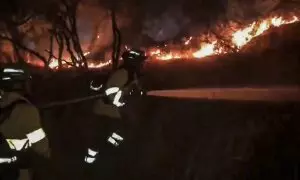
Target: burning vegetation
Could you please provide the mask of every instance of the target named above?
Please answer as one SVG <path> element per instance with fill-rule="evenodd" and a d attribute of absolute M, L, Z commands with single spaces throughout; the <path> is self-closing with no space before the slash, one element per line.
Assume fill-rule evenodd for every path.
<path fill-rule="evenodd" d="M 237 28 L 237 24 L 230 24 L 220 33 L 227 36 L 224 43 L 224 38 L 220 39 L 213 33 L 208 33 L 204 35 L 197 37 L 191 37 L 184 41 L 180 46 L 187 50 L 182 51 L 170 49 L 166 46 L 165 48 L 152 48 L 149 52 L 150 56 L 156 59 L 161 60 L 183 59 L 188 58 L 194 58 L 199 59 L 207 56 L 224 54 L 232 52 L 238 52 L 248 43 L 254 38 L 262 34 L 269 29 L 273 27 L 278 27 L 287 24 L 298 22 L 299 18 L 294 15 L 286 19 L 281 16 L 275 16 L 254 22 L 241 28 Z M 193 44 L 194 45 L 198 43 L 200 47 L 194 47 L 191 45 L 193 40 L 197 42 Z"/>
<path fill-rule="evenodd" d="M 283 25 L 288 24 L 294 23 L 299 21 L 299 18 L 295 15 L 290 16 L 292 17 L 285 18 L 282 16 L 275 16 L 254 22 L 241 28 L 237 28 L 237 24 L 230 24 L 220 33 L 228 35 L 225 43 L 223 39 L 219 39 L 216 35 L 212 33 L 208 33 L 204 35 L 197 37 L 190 37 L 185 39 L 182 44 L 174 45 L 167 45 L 167 44 L 163 47 L 150 47 L 147 51 L 148 55 L 151 60 L 157 60 L 166 61 L 180 59 L 200 59 L 208 56 L 225 54 L 229 53 L 238 52 L 248 43 L 254 38 L 262 34 L 270 28 L 279 27 Z M 107 66 L 111 64 L 111 59 L 105 62 L 99 63 L 88 62 L 88 68 L 101 68 Z M 58 61 L 56 58 L 52 58 L 49 66 L 52 68 L 58 68 Z M 90 54 L 90 52 L 85 52 L 84 55 Z"/>
<path fill-rule="evenodd" d="M 43 4 L 39 4 L 33 0 L 25 0 L 32 3 L 35 2 L 36 6 L 30 7 L 26 6 L 23 10 L 19 10 L 3 12 L 0 19 L 1 31 L 0 40 L 1 44 L 1 59 L 7 63 L 19 61 L 29 63 L 36 66 L 43 67 L 54 70 L 68 68 L 91 68 L 89 69 L 102 68 L 114 64 L 114 60 L 110 57 L 101 57 L 93 58 L 92 54 L 98 49 L 93 47 L 96 41 L 104 41 L 105 35 L 99 32 L 99 27 L 96 26 L 92 36 L 92 42 L 88 45 L 82 43 L 78 28 L 78 21 L 77 17 L 81 9 L 85 8 L 80 0 L 47 1 Z M 151 61 L 169 61 L 179 59 L 200 59 L 208 56 L 219 55 L 238 52 L 255 37 L 259 36 L 269 29 L 287 24 L 295 23 L 299 21 L 299 17 L 295 14 L 287 13 L 290 15 L 272 15 L 250 23 L 236 23 L 236 21 L 226 21 L 229 23 L 220 23 L 196 36 L 185 37 L 180 43 L 166 43 L 162 46 L 147 47 L 146 51 Z M 106 3 L 113 13 L 115 4 Z M 126 44 L 123 49 L 130 47 L 132 44 Z M 118 24 L 121 24 L 119 18 L 117 18 Z M 102 9 L 101 13 L 108 11 Z M 41 41 L 45 41 L 40 47 Z M 11 3 L 8 7 L 12 7 Z M 110 26 L 113 25 L 112 20 Z M 96 12 L 97 8 L 93 10 Z"/>

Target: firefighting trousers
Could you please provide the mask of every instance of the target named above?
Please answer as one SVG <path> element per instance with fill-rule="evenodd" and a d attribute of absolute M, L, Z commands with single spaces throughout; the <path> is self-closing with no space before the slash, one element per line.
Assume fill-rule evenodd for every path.
<path fill-rule="evenodd" d="M 123 146 L 126 141 L 126 125 L 119 119 L 112 118 L 105 116 L 100 116 L 97 124 L 95 128 L 97 130 L 94 134 L 93 140 L 89 146 L 93 150 L 97 152 L 96 159 L 94 163 L 90 167 L 89 171 L 92 175 L 92 179 L 105 179 L 107 180 L 114 179 L 117 174 L 118 174 L 120 157 L 122 156 Z"/>

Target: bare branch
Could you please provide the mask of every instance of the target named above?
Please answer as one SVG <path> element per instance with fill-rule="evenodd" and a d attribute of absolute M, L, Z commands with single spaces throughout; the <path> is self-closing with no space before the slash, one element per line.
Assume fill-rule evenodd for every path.
<path fill-rule="evenodd" d="M 73 67 L 77 67 L 75 66 L 73 66 L 75 65 L 67 61 L 66 60 L 61 58 L 61 61 L 67 63 L 65 64 L 69 65 Z M 56 55 L 50 54 L 50 51 L 48 50 L 44 50 L 47 52 L 48 52 L 51 58 L 59 59 L 57 58 L 59 57 L 54 56 Z"/>
<path fill-rule="evenodd" d="M 77 60 L 71 48 L 70 39 L 64 32 L 63 35 L 63 36 L 66 43 L 66 47 L 69 54 L 70 54 L 72 63 L 76 66 L 77 62 Z"/>
<path fill-rule="evenodd" d="M 48 58 L 47 64 L 48 66 L 52 58 L 51 56 L 53 55 L 53 40 L 54 38 L 52 33 L 49 34 L 51 34 L 49 39 L 50 41 L 50 45 L 49 50 L 50 48 L 49 53 L 50 54 Z"/>
<path fill-rule="evenodd" d="M 25 19 L 21 19 L 20 21 L 17 21 L 19 22 L 13 21 L 13 23 L 15 26 L 19 26 L 24 24 L 28 22 L 28 21 L 32 19 L 33 15 L 28 15 L 30 16 L 23 18 Z"/>
<path fill-rule="evenodd" d="M 0 35 L 0 39 L 9 41 L 14 45 L 15 45 L 21 49 L 24 49 L 22 50 L 26 51 L 35 56 L 41 60 L 42 60 L 46 68 L 47 66 L 47 59 L 43 56 L 37 52 L 23 45 L 19 42 L 15 41 L 12 39 L 8 37 Z"/>
<path fill-rule="evenodd" d="M 238 48 L 236 46 L 232 47 L 231 44 L 232 43 L 226 40 L 221 36 L 217 33 L 215 31 L 211 30 L 210 32 L 219 40 L 219 42 L 229 50 L 233 52 L 237 52 L 238 50 Z"/>
<path fill-rule="evenodd" d="M 62 56 L 64 48 L 64 43 L 62 35 L 58 32 L 57 32 L 55 36 L 56 41 L 59 47 L 57 48 L 59 48 L 58 52 L 59 50 L 58 55 L 58 59 L 57 57 L 59 68 L 62 68 Z"/>

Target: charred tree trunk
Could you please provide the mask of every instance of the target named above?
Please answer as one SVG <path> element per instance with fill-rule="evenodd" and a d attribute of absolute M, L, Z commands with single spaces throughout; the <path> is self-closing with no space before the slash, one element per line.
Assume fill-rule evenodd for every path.
<path fill-rule="evenodd" d="M 111 4 L 111 18 L 112 22 L 113 40 L 113 44 L 112 61 L 112 66 L 113 70 L 116 70 L 118 68 L 118 64 L 120 52 L 121 40 L 121 34 L 119 29 L 118 29 L 116 17 L 116 7 L 117 3 L 116 0 L 113 0 Z"/>
<path fill-rule="evenodd" d="M 23 40 L 19 32 L 18 33 L 17 27 L 14 26 L 13 23 L 7 23 L 7 28 L 9 35 L 10 33 L 11 39 L 15 42 L 20 42 L 21 45 L 23 41 Z M 22 57 L 19 47 L 15 44 L 17 43 L 12 43 L 13 50 L 14 54 L 14 59 L 15 63 L 19 63 L 23 64 L 25 61 L 23 55 Z"/>
<path fill-rule="evenodd" d="M 43 62 L 46 69 L 48 70 L 49 68 L 47 64 L 47 59 L 43 56 L 37 52 L 25 46 L 20 42 L 17 40 L 15 40 L 9 37 L 5 36 L 0 36 L 0 39 L 5 40 L 11 42 L 13 46 L 17 47 L 17 48 L 26 52 L 28 52 L 28 53 L 33 55 L 39 59 Z M 21 63 L 27 64 L 24 61 Z"/>
<path fill-rule="evenodd" d="M 73 51 L 72 51 L 70 39 L 66 34 L 67 33 L 63 33 L 63 36 L 66 43 L 66 48 L 68 52 L 70 55 L 72 63 L 74 67 L 77 67 L 77 61 L 76 56 L 75 56 Z"/>
<path fill-rule="evenodd" d="M 53 55 L 53 48 L 54 34 L 53 32 L 50 32 L 50 36 L 49 41 L 50 39 L 49 52 L 49 56 L 47 62 L 48 67 L 50 63 Z"/>
<path fill-rule="evenodd" d="M 83 64 L 83 68 L 87 69 L 88 67 L 87 61 L 83 51 L 81 47 L 80 40 L 77 32 L 77 28 L 76 17 L 75 15 L 71 17 L 72 19 L 72 30 L 73 32 L 72 37 L 74 48 L 74 49 L 77 53 L 79 58 L 78 60 L 80 65 L 81 68 Z"/>
<path fill-rule="evenodd" d="M 63 6 L 64 6 L 66 11 L 65 11 L 62 24 L 66 33 L 68 34 L 71 41 L 71 42 L 65 39 L 67 42 L 67 51 L 70 53 L 73 63 L 75 62 L 76 67 L 87 69 L 88 67 L 87 61 L 85 57 L 84 53 L 81 47 L 80 40 L 77 30 L 77 20 L 76 20 L 78 4 L 79 4 L 79 0 L 77 0 L 70 2 L 66 0 L 62 0 Z M 76 53 L 76 56 L 75 56 L 73 51 L 77 52 Z M 73 48 L 71 48 L 71 45 L 73 45 Z"/>
<path fill-rule="evenodd" d="M 59 69 L 61 69 L 63 65 L 63 59 L 62 59 L 64 47 L 64 43 L 62 35 L 59 33 L 56 35 L 56 39 L 58 46 L 58 65 Z"/>

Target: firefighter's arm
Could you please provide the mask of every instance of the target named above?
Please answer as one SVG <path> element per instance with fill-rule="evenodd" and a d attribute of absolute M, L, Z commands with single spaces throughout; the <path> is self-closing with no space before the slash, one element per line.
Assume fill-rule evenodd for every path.
<path fill-rule="evenodd" d="M 137 79 L 136 79 L 132 81 L 128 84 L 128 85 L 122 88 L 122 90 L 124 93 L 124 94 L 128 95 L 132 95 L 133 92 L 135 94 L 138 90 L 138 92 L 141 91 L 141 88 L 139 84 Z"/>
<path fill-rule="evenodd" d="M 38 109 L 33 106 L 28 106 L 27 108 L 27 112 L 26 114 L 28 119 L 27 126 L 29 134 L 27 132 L 27 136 L 29 140 L 30 146 L 27 152 L 28 154 L 29 161 L 31 165 L 33 170 L 32 172 L 37 178 L 38 179 L 53 179 L 53 167 L 50 158 L 50 151 L 49 142 L 45 132 L 43 128 L 42 129 L 41 121 Z"/>
<path fill-rule="evenodd" d="M 30 149 L 35 153 L 48 159 L 50 151 L 49 146 L 49 142 L 45 132 L 43 128 L 42 128 L 40 116 L 38 110 L 33 106 L 27 106 L 24 110 L 26 109 L 26 115 L 28 119 L 27 124 L 24 124 L 24 126 L 27 126 L 27 131 L 26 135 L 29 141 Z"/>
<path fill-rule="evenodd" d="M 130 94 L 134 93 L 132 94 L 137 95 L 146 95 L 146 91 L 143 88 L 141 83 L 140 82 L 139 78 L 135 77 L 133 81 L 131 81 L 129 85 L 125 88 L 125 92 L 126 90 L 129 91 L 127 90 L 132 91 L 134 92 L 126 92 Z M 128 90 L 126 89 L 127 87 L 128 89 Z"/>

